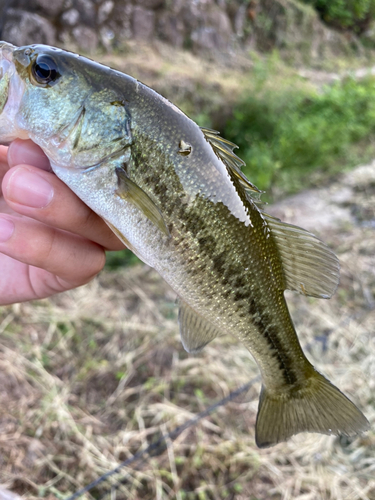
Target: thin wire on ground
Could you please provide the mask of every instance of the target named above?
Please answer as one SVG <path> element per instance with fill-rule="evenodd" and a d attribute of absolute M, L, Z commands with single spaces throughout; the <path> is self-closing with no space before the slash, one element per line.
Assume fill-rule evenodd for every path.
<path fill-rule="evenodd" d="M 167 448 L 167 440 L 172 442 L 184 431 L 190 427 L 195 425 L 201 420 L 215 411 L 221 406 L 225 405 L 243 393 L 249 390 L 254 384 L 260 380 L 260 376 L 257 376 L 250 381 L 228 395 L 224 398 L 210 406 L 205 410 L 201 412 L 183 424 L 179 426 L 165 436 L 161 436 L 157 441 L 151 444 L 146 448 L 138 452 L 132 457 L 122 462 L 115 468 L 102 475 L 85 487 L 77 491 L 65 500 L 74 500 L 91 490 L 112 476 L 120 472 L 121 469 L 139 460 L 145 461 L 148 458 L 152 456 L 157 456 L 164 452 Z M 117 485 L 123 484 L 124 478 L 120 481 L 118 481 Z M 112 485 L 110 489 L 112 491 L 116 486 Z M 106 493 L 101 498 L 105 497 L 107 493 Z"/>

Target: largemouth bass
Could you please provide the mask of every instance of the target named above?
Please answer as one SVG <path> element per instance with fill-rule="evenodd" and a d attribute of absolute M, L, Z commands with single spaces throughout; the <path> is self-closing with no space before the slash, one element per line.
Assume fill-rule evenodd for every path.
<path fill-rule="evenodd" d="M 284 297 L 284 290 L 291 289 L 309 296 L 328 298 L 334 293 L 339 281 L 339 264 L 337 258 L 318 238 L 301 228 L 284 223 L 266 214 L 257 204 L 258 189 L 241 173 L 242 161 L 233 153 L 234 145 L 212 130 L 200 128 L 174 105 L 151 89 L 129 76 L 72 53 L 48 46 L 34 45 L 18 48 L 0 41 L 0 142 L 7 143 L 17 138 L 30 139 L 40 146 L 48 157 L 55 174 L 104 220 L 120 239 L 143 261 L 157 270 L 179 296 L 179 321 L 182 343 L 188 352 L 197 352 L 218 335 L 230 333 L 239 339 L 254 357 L 261 371 L 262 383 L 256 426 L 256 442 L 259 447 L 271 446 L 302 431 L 351 435 L 368 430 L 368 421 L 354 404 L 312 366 L 301 349 Z"/>

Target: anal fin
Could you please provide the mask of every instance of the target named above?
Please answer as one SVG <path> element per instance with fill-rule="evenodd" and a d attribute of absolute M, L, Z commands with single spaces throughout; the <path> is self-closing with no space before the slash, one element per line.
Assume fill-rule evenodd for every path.
<path fill-rule="evenodd" d="M 181 300 L 180 303 L 179 316 L 179 320 L 181 339 L 183 345 L 186 351 L 190 353 L 197 353 L 206 345 L 215 338 L 223 333 L 204 318 L 197 313 L 185 302 Z"/>

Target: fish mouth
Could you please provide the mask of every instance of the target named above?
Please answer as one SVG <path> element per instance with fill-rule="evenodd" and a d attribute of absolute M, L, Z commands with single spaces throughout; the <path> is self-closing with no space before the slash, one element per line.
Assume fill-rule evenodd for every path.
<path fill-rule="evenodd" d="M 17 47 L 5 41 L 0 41 L 0 144 L 7 144 L 20 135 L 15 124 L 15 119 L 24 89 L 24 85 L 16 71 L 14 61 L 14 52 Z"/>
<path fill-rule="evenodd" d="M 5 75 L 9 70 L 12 64 L 13 58 L 13 51 L 17 48 L 13 45 L 8 43 L 9 42 L 0 41 L 0 81 L 2 80 Z"/>
<path fill-rule="evenodd" d="M 7 69 L 9 68 L 10 64 L 13 60 L 13 51 L 17 48 L 14 46 L 6 42 L 0 41 L 0 79 L 3 77 Z"/>
<path fill-rule="evenodd" d="M 9 63 L 13 61 L 13 53 L 14 51 L 17 47 L 7 42 L 1 41 L 0 42 L 0 64 L 6 61 Z"/>

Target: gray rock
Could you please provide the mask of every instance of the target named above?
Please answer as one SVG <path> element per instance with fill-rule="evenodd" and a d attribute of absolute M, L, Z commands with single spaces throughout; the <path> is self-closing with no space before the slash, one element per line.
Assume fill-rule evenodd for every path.
<path fill-rule="evenodd" d="M 80 49 L 85 52 L 90 54 L 95 52 L 97 48 L 99 40 L 97 33 L 92 29 L 85 26 L 78 26 L 73 29 L 72 34 L 75 41 Z"/>
<path fill-rule="evenodd" d="M 171 44 L 175 47 L 182 47 L 184 43 L 185 36 L 185 32 L 184 25 L 179 16 L 172 13 L 167 12 L 163 12 L 159 18 L 157 29 L 158 34 L 161 40 Z"/>
<path fill-rule="evenodd" d="M 73 4 L 75 9 L 79 12 L 80 16 L 80 21 L 87 26 L 94 28 L 96 25 L 96 8 L 95 4 L 93 0 L 74 0 Z"/>
<path fill-rule="evenodd" d="M 5 40 L 18 46 L 38 43 L 43 44 L 54 45 L 56 40 L 56 34 L 55 29 L 49 21 L 36 14 L 16 9 L 8 9 L 6 21 L 2 35 Z"/>
<path fill-rule="evenodd" d="M 243 37 L 244 33 L 245 22 L 246 16 L 246 5 L 241 5 L 236 12 L 234 18 L 234 24 L 235 32 L 238 37 Z"/>
<path fill-rule="evenodd" d="M 175 14 L 179 14 L 186 3 L 185 0 L 169 0 L 168 5 L 168 11 Z"/>
<path fill-rule="evenodd" d="M 204 51 L 214 52 L 215 50 L 222 51 L 228 51 L 230 42 L 232 33 L 233 33 L 231 23 L 226 13 L 217 7 L 213 6 L 204 13 L 203 18 L 204 26 L 200 27 L 192 32 L 191 37 L 193 44 L 193 50 L 198 53 Z"/>
<path fill-rule="evenodd" d="M 155 15 L 153 11 L 142 8 L 143 7 L 135 6 L 133 12 L 133 21 L 132 25 L 133 29 L 133 34 L 134 38 L 138 39 L 149 40 L 153 37 L 154 33 L 155 21 Z"/>
<path fill-rule="evenodd" d="M 183 4 L 181 10 L 178 14 L 186 29 L 190 33 L 200 28 L 202 24 L 202 7 L 198 3 L 194 2 L 187 2 Z"/>
<path fill-rule="evenodd" d="M 137 0 L 136 4 L 147 9 L 156 9 L 161 7 L 165 4 L 165 0 Z"/>
<path fill-rule="evenodd" d="M 41 12 L 49 17 L 55 17 L 59 15 L 64 9 L 64 0 L 34 0 L 35 3 L 37 7 L 37 9 L 39 8 Z M 30 8 L 30 2 L 28 2 L 28 10 L 33 10 L 31 9 Z"/>
<path fill-rule="evenodd" d="M 113 0 L 105 0 L 100 6 L 98 10 L 98 12 L 97 19 L 99 24 L 102 24 L 107 21 L 109 17 L 113 10 L 115 3 Z"/>
<path fill-rule="evenodd" d="M 12 0 L 11 4 L 13 8 L 24 10 L 38 14 L 48 18 L 56 18 L 66 8 L 65 4 L 65 0 Z"/>
<path fill-rule="evenodd" d="M 79 21 L 80 17 L 79 13 L 76 9 L 72 8 L 63 13 L 61 17 L 61 23 L 65 26 L 71 27 L 77 25 Z"/>
<path fill-rule="evenodd" d="M 109 18 L 105 25 L 109 29 L 114 33 L 114 37 L 113 42 L 120 43 L 128 39 L 132 38 L 133 34 L 132 22 L 133 18 L 133 5 L 130 3 L 116 1 L 114 7 Z"/>

